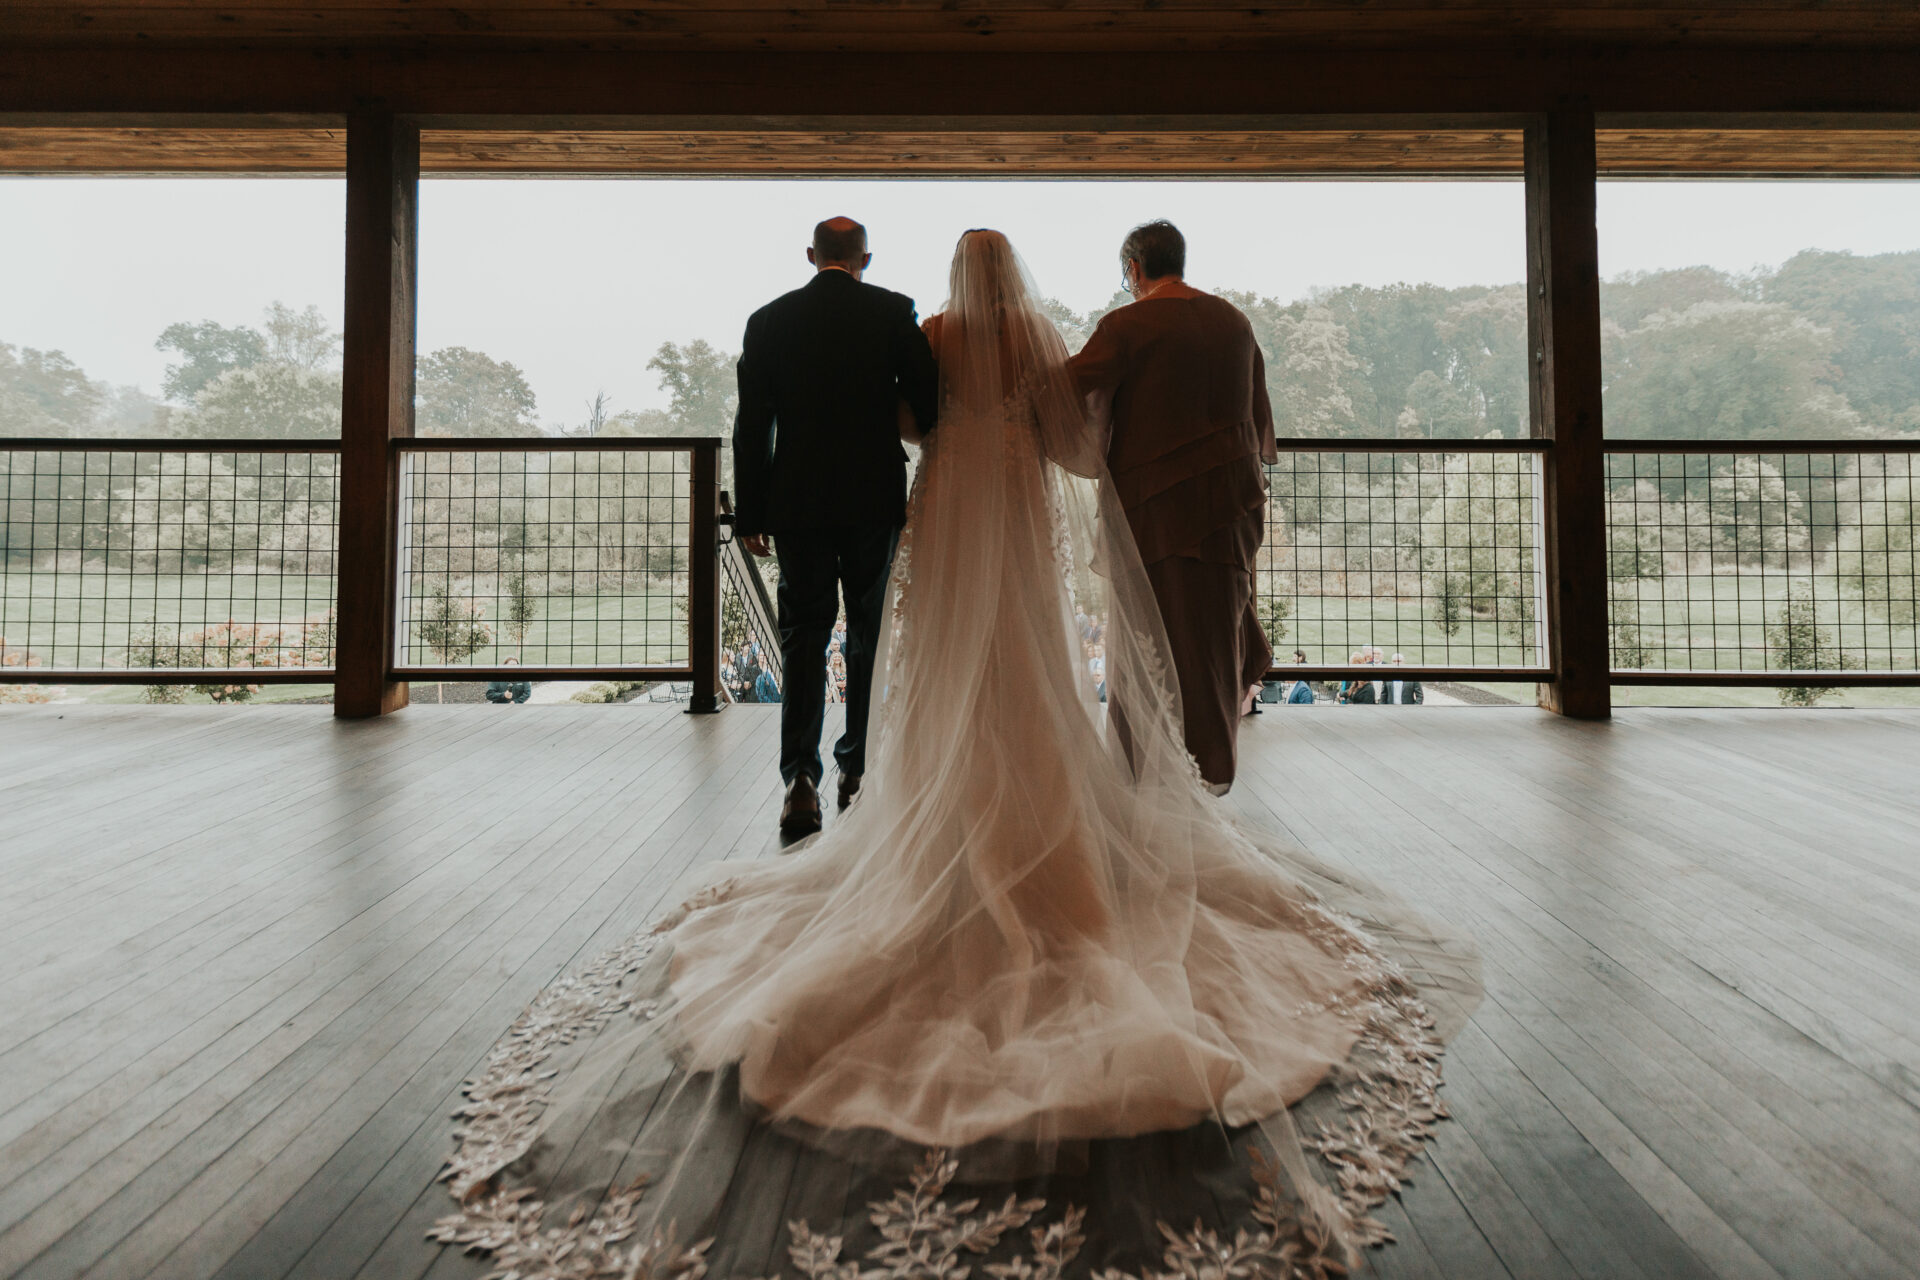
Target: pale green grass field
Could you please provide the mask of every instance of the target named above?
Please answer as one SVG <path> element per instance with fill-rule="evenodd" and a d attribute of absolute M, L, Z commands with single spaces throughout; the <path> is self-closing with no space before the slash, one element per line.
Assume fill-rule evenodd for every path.
<path fill-rule="evenodd" d="M 95 572 L 68 575 L 0 573 L 0 633 L 9 654 L 26 645 L 41 665 L 114 666 L 124 664 L 129 633 L 149 620 L 186 634 L 230 620 L 283 629 L 323 618 L 332 606 L 333 581 L 322 577 L 207 575 L 163 578 Z M 1283 666 L 1300 647 L 1313 663 L 1339 664 L 1362 645 L 1374 644 L 1413 663 L 1444 665 L 1530 665 L 1541 661 L 1530 643 L 1516 639 L 1512 625 L 1469 617 L 1448 637 L 1417 599 L 1298 597 L 1275 646 Z M 1643 642 L 1655 648 L 1655 666 L 1758 669 L 1769 664 L 1766 632 L 1785 602 L 1790 580 L 1783 574 L 1688 576 L 1636 584 Z M 482 617 L 494 639 L 459 664 L 485 667 L 517 654 L 524 663 L 673 663 L 686 659 L 686 624 L 666 583 L 654 591 L 542 598 L 522 643 L 511 643 L 495 616 Z M 1912 626 L 1894 626 L 1856 599 L 1837 598 L 1829 582 L 1816 595 L 1819 620 L 1839 649 L 1852 653 L 1868 669 L 1911 669 L 1920 665 L 1920 639 Z M 1780 706 L 1774 689 L 1615 686 L 1615 705 Z M 1869 707 L 1920 705 L 1920 688 L 1841 688 L 1820 705 Z M 68 695 L 90 702 L 138 702 L 141 686 L 71 686 Z M 267 685 L 254 700 L 267 704 L 325 695 L 327 685 Z M 1530 705 L 1531 686 L 1488 681 L 1478 686 Z M 438 664 L 438 657 L 416 641 L 404 658 L 411 665 Z"/>

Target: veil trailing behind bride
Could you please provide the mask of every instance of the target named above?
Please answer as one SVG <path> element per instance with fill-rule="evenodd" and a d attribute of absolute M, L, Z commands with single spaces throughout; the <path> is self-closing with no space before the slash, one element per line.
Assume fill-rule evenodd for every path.
<path fill-rule="evenodd" d="M 795 1268 L 813 1277 L 961 1276 L 969 1265 L 1021 1280 L 1064 1273 L 1329 1275 L 1387 1236 L 1368 1212 L 1391 1192 L 1437 1118 L 1440 1044 L 1477 998 L 1475 955 L 1378 891 L 1242 822 L 1208 792 L 1185 748 L 1164 630 L 1125 518 L 1104 484 L 1104 447 L 1065 368 L 1066 352 L 1004 235 L 975 230 L 956 249 L 948 309 L 928 324 L 943 383 L 940 424 L 924 446 L 893 578 L 891 623 L 876 683 L 877 747 L 858 802 L 793 857 L 709 866 L 650 931 L 554 984 L 507 1033 L 469 1088 L 447 1177 L 461 1206 L 433 1238 L 492 1251 L 500 1275 L 664 1277 Z M 1107 707 L 1100 704 L 1079 658 L 1075 611 L 1107 615 Z"/>

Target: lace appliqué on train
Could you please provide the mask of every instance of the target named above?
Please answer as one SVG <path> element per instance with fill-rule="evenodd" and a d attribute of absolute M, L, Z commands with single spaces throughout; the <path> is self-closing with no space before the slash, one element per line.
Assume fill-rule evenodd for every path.
<path fill-rule="evenodd" d="M 453 1154 L 442 1174 L 460 1207 L 429 1230 L 428 1239 L 492 1256 L 491 1280 L 703 1280 L 713 1240 L 680 1241 L 665 1231 L 639 1235 L 643 1182 L 613 1187 L 593 1213 L 578 1209 L 564 1222 L 548 1223 L 538 1188 L 508 1185 L 502 1173 L 531 1148 L 552 1083 L 545 1065 L 557 1050 L 604 1028 L 618 1014 L 652 1018 L 653 1003 L 635 1000 L 622 986 L 651 953 L 660 929 L 726 894 L 722 884 L 675 910 L 657 926 L 544 990 L 489 1053 L 483 1071 L 464 1085 Z M 1329 1078 L 1342 1114 L 1306 1139 L 1329 1167 L 1353 1243 L 1378 1246 L 1394 1238 L 1370 1212 L 1408 1181 L 1407 1167 L 1448 1111 L 1440 1098 L 1442 1045 L 1409 982 L 1328 912 L 1318 924 L 1347 945 L 1372 982 L 1355 1007 L 1364 1029 L 1353 1051 Z M 944 1193 L 958 1165 L 943 1153 L 930 1151 L 907 1184 L 868 1208 L 882 1241 L 861 1259 L 844 1259 L 844 1238 L 816 1232 L 805 1222 L 789 1223 L 791 1268 L 812 1280 L 906 1280 L 963 1275 L 974 1263 L 993 1280 L 1056 1280 L 1084 1245 L 1082 1208 L 1015 1198 L 984 1212 L 975 1200 L 947 1201 Z M 1256 1146 L 1249 1171 L 1255 1194 L 1246 1220 L 1225 1231 L 1158 1225 L 1166 1244 L 1158 1268 L 1101 1271 L 1094 1280 L 1324 1280 L 1349 1273 L 1347 1250 L 1304 1214 Z"/>

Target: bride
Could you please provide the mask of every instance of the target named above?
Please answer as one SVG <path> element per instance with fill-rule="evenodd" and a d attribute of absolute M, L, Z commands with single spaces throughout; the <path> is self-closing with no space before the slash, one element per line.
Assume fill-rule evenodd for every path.
<path fill-rule="evenodd" d="M 508 1033 L 470 1088 L 449 1179 L 462 1207 L 434 1237 L 492 1251 L 503 1274 L 695 1276 L 742 1222 L 780 1220 L 781 1204 L 752 1206 L 755 1160 L 784 1159 L 795 1186 L 831 1168 L 844 1186 L 908 1184 L 890 1200 L 845 1195 L 826 1221 L 793 1222 L 786 1237 L 791 1264 L 813 1276 L 870 1276 L 848 1259 L 879 1259 L 880 1275 L 939 1274 L 963 1253 L 988 1253 L 1021 1277 L 1088 1265 L 1193 1271 L 1203 1257 L 1274 1276 L 1335 1274 L 1386 1233 L 1369 1216 L 1438 1118 L 1440 1020 L 1455 1026 L 1474 999 L 1474 956 L 1377 891 L 1238 820 L 1208 792 L 1185 748 L 1164 631 L 1125 519 L 1104 484 L 1103 446 L 1066 369 L 1066 351 L 1005 236 L 976 229 L 955 250 L 948 307 L 926 324 L 942 379 L 939 427 L 925 440 L 892 581 L 891 619 L 876 679 L 877 748 L 859 802 L 793 857 L 709 867 L 651 932 L 554 985 Z M 1108 615 L 1106 708 L 1082 676 L 1074 611 Z M 939 1201 L 951 1181 L 999 1214 Z M 1195 1228 L 1161 1238 L 1139 1228 L 1158 1219 Z"/>

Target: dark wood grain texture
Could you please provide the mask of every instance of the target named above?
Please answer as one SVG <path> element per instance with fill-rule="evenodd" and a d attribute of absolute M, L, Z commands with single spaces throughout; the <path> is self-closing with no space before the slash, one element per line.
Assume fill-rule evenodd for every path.
<path fill-rule="evenodd" d="M 1530 414 L 1533 434 L 1551 439 L 1554 447 L 1542 458 L 1542 510 L 1546 638 L 1554 679 L 1539 686 L 1540 705 L 1560 713 L 1588 720 L 1610 714 L 1607 584 L 1606 475 L 1602 421 L 1603 375 L 1598 254 L 1595 116 L 1586 103 L 1572 103 L 1547 113 L 1528 126 L 1526 192 Z"/>
<path fill-rule="evenodd" d="M 1445 122 L 1355 120 L 1255 119 L 1179 122 L 1063 117 L 969 127 L 920 120 L 752 121 L 723 117 L 707 120 L 636 122 L 626 127 L 588 127 L 564 120 L 545 127 L 424 128 L 420 166 L 425 174 L 554 175 L 680 174 L 713 176 L 886 174 L 925 177 L 1115 177 L 1520 176 L 1524 141 L 1518 124 L 1444 127 Z M 347 152 L 343 124 L 269 120 L 248 128 L 202 118 L 163 126 L 88 123 L 0 124 L 0 173 L 342 173 Z M 1825 126 L 1739 128 L 1669 125 L 1598 129 L 1596 158 L 1601 175 L 1899 176 L 1920 172 L 1920 128 Z"/>
<path fill-rule="evenodd" d="M 601 707 L 418 707 L 367 722 L 335 721 L 321 708 L 5 708 L 0 721 L 0 1274 L 25 1277 L 478 1277 L 485 1264 L 427 1246 L 422 1234 L 449 1205 L 434 1177 L 447 1150 L 457 1090 L 513 1015 L 552 978 L 644 926 L 689 869 L 718 858 L 777 856 L 776 714 L 754 706 L 707 718 L 645 704 Z M 1226 803 L 1329 860 L 1385 883 L 1476 938 L 1485 958 L 1488 998 L 1447 1056 L 1451 1122 L 1386 1217 L 1404 1243 L 1370 1257 L 1381 1277 L 1896 1278 L 1919 1256 L 1920 1012 L 1906 994 L 1920 984 L 1920 808 L 1908 783 L 1920 712 L 1623 711 L 1600 723 L 1513 709 L 1284 707 L 1244 724 L 1242 779 Z M 821 1226 L 858 1213 L 883 1187 L 819 1156 L 762 1137 L 726 1176 L 736 1189 L 715 1254 L 728 1274 L 769 1275 L 781 1265 L 793 1218 Z M 1145 1176 L 1174 1189 L 1194 1176 L 1149 1144 L 1100 1186 Z"/>
<path fill-rule="evenodd" d="M 348 122 L 345 322 L 343 344 L 335 715 L 352 718 L 385 714 L 408 704 L 407 684 L 389 679 L 394 633 L 394 556 L 398 538 L 397 463 L 389 444 L 413 434 L 416 330 L 419 139 L 416 125 L 387 113 L 356 113 Z"/>

